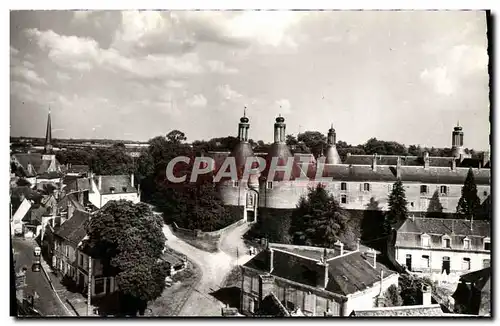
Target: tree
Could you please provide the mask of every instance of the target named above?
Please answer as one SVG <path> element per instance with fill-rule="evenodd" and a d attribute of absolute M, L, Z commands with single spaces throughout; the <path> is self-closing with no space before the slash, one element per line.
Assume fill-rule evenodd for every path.
<path fill-rule="evenodd" d="M 389 209 L 386 215 L 384 228 L 385 234 L 389 234 L 391 228 L 396 222 L 403 221 L 407 218 L 408 214 L 407 202 L 405 194 L 405 190 L 402 182 L 399 178 L 394 184 L 388 200 Z"/>
<path fill-rule="evenodd" d="M 148 205 L 141 203 L 137 204 L 124 200 L 110 201 L 92 217 L 88 226 L 88 239 L 85 244 L 91 256 L 102 261 L 104 276 L 115 276 L 118 288 L 118 293 L 120 300 L 120 310 L 125 314 L 143 314 L 148 302 L 154 300 L 160 296 L 165 286 L 165 279 L 168 274 L 169 265 L 161 259 L 165 241 L 165 237 L 162 230 L 163 222 L 159 217 L 153 214 Z"/>
<path fill-rule="evenodd" d="M 339 240 L 349 246 L 354 244 L 353 231 L 348 223 L 349 217 L 346 211 L 342 209 L 332 195 L 328 193 L 322 184 L 318 184 L 316 188 L 311 188 L 306 196 L 301 198 L 297 207 L 292 216 L 290 231 L 294 244 L 312 245 L 333 248 L 334 243 Z"/>
<path fill-rule="evenodd" d="M 429 205 L 427 211 L 427 216 L 430 217 L 436 217 L 436 215 L 440 215 L 443 211 L 443 207 L 441 203 L 440 202 L 439 194 L 437 190 L 436 190 L 430 200 Z"/>
<path fill-rule="evenodd" d="M 31 184 L 29 181 L 23 178 L 19 178 L 16 183 L 17 186 L 21 187 L 26 186 L 31 188 L 32 185 Z"/>
<path fill-rule="evenodd" d="M 286 145 L 289 146 L 293 146 L 298 144 L 297 138 L 293 135 L 289 134 L 290 135 L 286 135 Z"/>
<path fill-rule="evenodd" d="M 422 304 L 422 286 L 426 285 L 430 287 L 432 286 L 432 282 L 427 278 L 420 278 L 406 273 L 402 273 L 399 278 L 399 282 L 400 294 L 404 305 L 418 305 Z"/>
<path fill-rule="evenodd" d="M 320 155 L 322 150 L 326 148 L 327 143 L 326 142 L 326 137 L 323 133 L 316 131 L 305 131 L 307 132 L 301 133 L 298 135 L 297 139 L 299 142 L 303 142 L 310 150 L 313 154 L 316 157 Z"/>
<path fill-rule="evenodd" d="M 110 148 L 104 148 L 96 150 L 95 153 L 91 159 L 90 168 L 94 173 L 104 175 L 117 175 L 130 174 L 134 172 L 134 168 L 133 159 L 126 153 L 125 149 L 119 146 L 114 146 Z"/>
<path fill-rule="evenodd" d="M 403 300 L 400 294 L 400 290 L 396 285 L 392 284 L 386 291 L 384 295 L 384 296 L 386 300 L 386 305 L 387 307 L 391 307 L 402 306 L 403 302 Z"/>
<path fill-rule="evenodd" d="M 475 183 L 474 175 L 471 167 L 467 175 L 464 185 L 462 188 L 462 194 L 457 206 L 457 214 L 468 219 L 474 218 L 477 214 L 480 207 L 480 200 L 477 194 L 477 187 Z"/>
<path fill-rule="evenodd" d="M 167 142 L 168 141 L 172 143 L 179 144 L 187 140 L 187 138 L 184 133 L 178 130 L 174 130 L 170 132 L 166 135 Z"/>

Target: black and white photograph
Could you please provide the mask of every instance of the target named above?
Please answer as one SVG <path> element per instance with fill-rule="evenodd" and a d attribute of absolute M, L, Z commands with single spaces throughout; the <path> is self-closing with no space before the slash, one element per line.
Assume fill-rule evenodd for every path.
<path fill-rule="evenodd" d="M 165 9 L 149 10 L 9 10 L 9 127 L 10 132 L 9 231 L 10 316 L 15 320 L 33 318 L 164 318 L 217 317 L 278 318 L 299 317 L 365 319 L 380 317 L 492 319 L 492 195 L 492 34 L 494 18 L 490 10 L 226 10 Z"/>

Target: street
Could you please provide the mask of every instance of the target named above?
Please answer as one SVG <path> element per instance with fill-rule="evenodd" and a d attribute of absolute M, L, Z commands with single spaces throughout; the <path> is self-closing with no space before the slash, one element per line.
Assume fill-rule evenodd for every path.
<path fill-rule="evenodd" d="M 41 312 L 45 316 L 72 316 L 67 311 L 56 295 L 53 291 L 48 281 L 42 271 L 37 272 L 33 272 L 31 268 L 34 260 L 34 244 L 29 240 L 14 238 L 12 242 L 13 249 L 15 254 L 14 258 L 16 262 L 15 268 L 16 274 L 23 266 L 27 266 L 26 279 L 26 286 L 24 289 L 25 296 L 34 295 L 35 290 L 38 296 L 34 301 L 34 308 Z"/>

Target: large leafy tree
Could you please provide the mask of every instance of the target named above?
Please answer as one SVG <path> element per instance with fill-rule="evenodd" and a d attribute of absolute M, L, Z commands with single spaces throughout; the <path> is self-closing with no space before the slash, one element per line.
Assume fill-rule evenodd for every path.
<path fill-rule="evenodd" d="M 118 201 L 110 201 L 92 217 L 88 227 L 88 239 L 86 243 L 91 256 L 102 260 L 105 275 L 116 277 L 120 306 L 122 313 L 136 315 L 138 312 L 143 315 L 148 302 L 154 300 L 160 296 L 165 286 L 165 278 L 168 274 L 168 264 L 161 259 L 165 241 L 165 237 L 162 230 L 163 221 L 150 210 L 149 206 L 143 203 L 135 204 L 129 201 L 122 200 Z"/>
<path fill-rule="evenodd" d="M 385 233 L 388 234 L 393 224 L 406 219 L 408 215 L 407 201 L 406 199 L 405 190 L 402 182 L 399 178 L 394 184 L 388 200 L 389 209 L 386 215 L 384 226 Z"/>
<path fill-rule="evenodd" d="M 297 138 L 298 142 L 303 142 L 307 147 L 316 157 L 320 155 L 323 149 L 326 149 L 326 136 L 322 132 L 316 131 L 305 131 L 304 133 L 300 133 Z"/>
<path fill-rule="evenodd" d="M 319 184 L 314 188 L 310 189 L 307 195 L 301 198 L 297 207 L 292 216 L 292 220 L 290 230 L 294 243 L 299 244 L 322 246 L 332 248 L 335 242 L 339 240 L 351 246 L 354 241 L 354 234 L 348 222 L 349 218 L 348 213 L 343 209 L 340 206 L 333 196 L 327 192 L 323 185 Z"/>
<path fill-rule="evenodd" d="M 475 217 L 478 212 L 480 208 L 480 200 L 477 194 L 477 187 L 475 182 L 474 175 L 472 169 L 469 169 L 464 185 L 462 188 L 462 194 L 457 206 L 457 214 L 467 219 L 471 219 Z"/>
<path fill-rule="evenodd" d="M 408 274 L 404 273 L 400 275 L 399 280 L 400 295 L 402 299 L 403 303 L 402 305 L 418 305 L 422 304 L 422 289 L 423 285 L 432 286 L 431 280 L 427 278 L 422 278 Z"/>

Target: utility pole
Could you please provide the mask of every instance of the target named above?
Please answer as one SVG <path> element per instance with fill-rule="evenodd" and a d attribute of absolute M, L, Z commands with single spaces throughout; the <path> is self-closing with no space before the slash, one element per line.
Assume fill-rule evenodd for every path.
<path fill-rule="evenodd" d="M 88 269 L 89 267 L 88 276 L 88 280 L 87 307 L 87 316 L 91 316 L 92 312 L 91 304 L 92 286 L 92 259 L 90 255 L 89 254 L 89 258 Z"/>
<path fill-rule="evenodd" d="M 91 316 L 92 314 L 91 298 L 92 294 L 92 258 L 89 252 L 88 259 L 88 279 L 87 308 L 87 316 Z M 90 225 L 91 215 L 89 212 L 89 223 Z"/>

